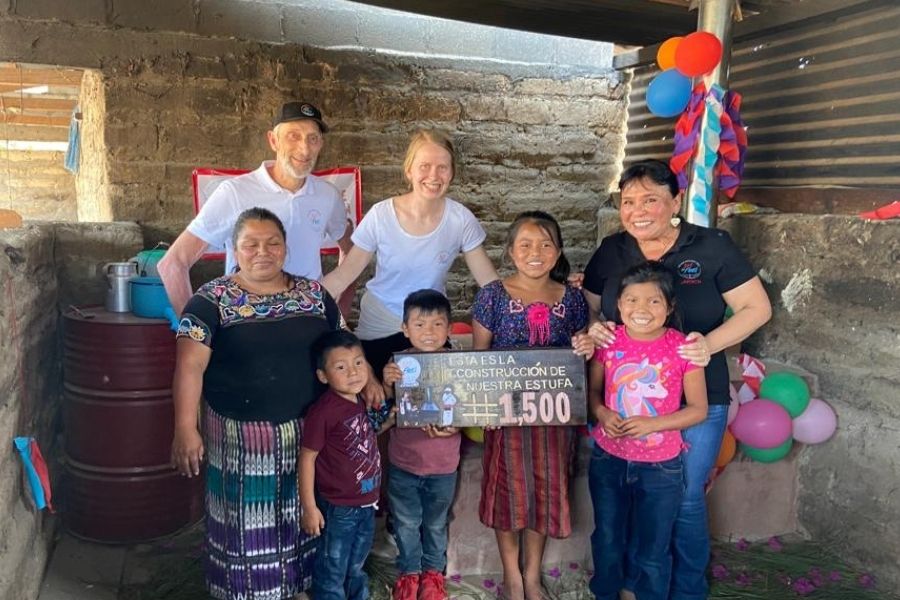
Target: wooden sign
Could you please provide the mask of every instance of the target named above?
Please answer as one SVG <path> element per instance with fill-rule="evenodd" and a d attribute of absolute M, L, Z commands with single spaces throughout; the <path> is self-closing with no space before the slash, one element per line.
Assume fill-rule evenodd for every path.
<path fill-rule="evenodd" d="M 427 425 L 464 427 L 481 426 L 577 425 L 586 423 L 585 361 L 569 348 L 536 348 L 523 350 L 453 351 L 429 353 L 411 352 L 398 353 L 393 356 L 404 376 L 395 385 L 395 396 L 398 408 L 397 427 L 421 427 Z"/>

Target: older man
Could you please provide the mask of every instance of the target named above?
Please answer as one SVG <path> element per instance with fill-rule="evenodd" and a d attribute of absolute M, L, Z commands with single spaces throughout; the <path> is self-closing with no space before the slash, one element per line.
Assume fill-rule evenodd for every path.
<path fill-rule="evenodd" d="M 322 275 L 320 248 L 326 239 L 335 240 L 343 254 L 351 247 L 349 226 L 340 193 L 333 186 L 311 174 L 324 143 L 324 135 L 328 129 L 319 110 L 313 105 L 303 102 L 290 102 L 283 105 L 275 120 L 273 129 L 267 133 L 268 142 L 275 155 L 275 161 L 266 161 L 255 171 L 224 181 L 211 195 L 198 214 L 174 242 L 157 266 L 173 307 L 179 315 L 192 294 L 188 272 L 209 246 L 226 249 L 226 273 L 232 272 L 236 264 L 232 244 L 232 229 L 238 215 L 247 208 L 258 207 L 269 209 L 279 217 L 285 226 L 288 252 L 284 267 L 287 272 L 319 280 Z"/>

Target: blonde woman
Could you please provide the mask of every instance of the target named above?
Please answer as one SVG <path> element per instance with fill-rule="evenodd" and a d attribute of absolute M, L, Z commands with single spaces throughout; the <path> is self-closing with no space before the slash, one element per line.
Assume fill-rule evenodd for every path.
<path fill-rule="evenodd" d="M 376 373 L 380 373 L 393 352 L 410 348 L 409 341 L 401 332 L 403 300 L 413 291 L 429 288 L 445 293 L 447 274 L 456 257 L 462 253 L 470 271 L 480 287 L 498 278 L 497 273 L 482 245 L 486 235 L 475 216 L 464 206 L 446 195 L 455 173 L 456 161 L 452 142 L 444 133 L 431 130 L 420 130 L 413 135 L 403 163 L 403 172 L 410 188 L 408 192 L 379 202 L 370 209 L 351 237 L 354 245 L 340 266 L 324 278 L 323 283 L 332 295 L 339 296 L 362 272 L 374 256 L 376 260 L 375 275 L 367 284 L 360 306 L 359 324 L 356 333 L 363 343 L 367 358 Z"/>

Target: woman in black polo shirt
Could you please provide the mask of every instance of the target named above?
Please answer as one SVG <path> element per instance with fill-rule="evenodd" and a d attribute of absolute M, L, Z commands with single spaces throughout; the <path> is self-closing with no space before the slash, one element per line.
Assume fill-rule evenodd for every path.
<path fill-rule="evenodd" d="M 708 588 L 705 576 L 710 550 L 704 487 L 718 452 L 725 429 L 730 398 L 728 370 L 723 350 L 747 338 L 771 318 L 771 306 L 762 284 L 754 270 L 726 232 L 683 223 L 678 216 L 682 197 L 675 176 L 663 161 L 649 160 L 634 164 L 623 173 L 619 183 L 621 198 L 619 212 L 624 231 L 604 238 L 585 269 L 584 292 L 596 321 L 589 330 L 598 346 L 604 346 L 612 336 L 607 320 L 617 319 L 616 293 L 622 274 L 633 265 L 648 260 L 661 262 L 672 270 L 676 283 L 675 294 L 683 328 L 691 342 L 680 350 L 682 357 L 706 368 L 709 407 L 707 420 L 682 432 L 689 450 L 684 453 L 685 492 L 673 536 L 673 564 L 670 600 L 706 600 Z M 726 307 L 733 309 L 734 317 L 724 321 Z"/>

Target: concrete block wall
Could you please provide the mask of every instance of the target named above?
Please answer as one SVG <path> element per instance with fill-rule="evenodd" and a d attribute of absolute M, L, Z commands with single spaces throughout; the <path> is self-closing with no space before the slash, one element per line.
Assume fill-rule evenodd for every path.
<path fill-rule="evenodd" d="M 137 0 L 83 0 L 77 3 L 69 3 L 58 0 L 5 0 L 0 6 L 0 14 L 27 20 L 50 20 L 79 25 L 185 33 L 211 37 L 239 39 L 279 44 L 299 44 L 324 48 L 377 49 L 414 55 L 469 57 L 482 60 L 582 66 L 592 68 L 610 64 L 613 45 L 584 40 L 529 33 L 400 12 L 344 0 L 164 0 L 148 3 Z"/>
<path fill-rule="evenodd" d="M 37 439 L 49 467 L 56 494 L 54 498 L 57 507 L 64 502 L 58 478 L 62 447 L 59 442 L 61 362 L 59 333 L 61 328 L 60 308 L 70 304 L 103 303 L 106 285 L 101 266 L 107 262 L 131 256 L 144 245 L 140 228 L 133 224 L 31 224 L 19 229 L 0 231 L 0 338 L 3 348 L 0 364 L 0 434 L 5 450 L 0 456 L 0 566 L 0 598 L 27 600 L 36 597 L 56 526 L 56 519 L 45 513 L 36 513 L 28 504 L 21 476 L 21 465 L 11 443 L 14 436 L 31 436 Z"/>

